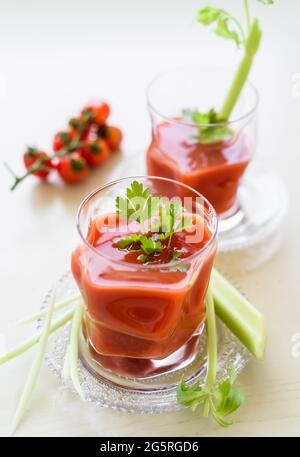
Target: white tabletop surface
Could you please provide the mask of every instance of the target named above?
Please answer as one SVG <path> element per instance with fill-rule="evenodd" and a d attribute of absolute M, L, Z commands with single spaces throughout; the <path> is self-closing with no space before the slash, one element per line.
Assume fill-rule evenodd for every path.
<path fill-rule="evenodd" d="M 119 166 L 119 160 L 128 160 L 127 174 L 130 174 L 130 155 L 139 151 L 143 155 L 150 138 L 150 127 L 145 104 L 145 87 L 150 78 L 161 70 L 175 65 L 218 61 L 220 65 L 237 63 L 238 55 L 233 46 L 215 37 L 195 23 L 194 18 L 200 2 L 193 0 L 146 0 L 74 1 L 2 0 L 1 4 L 0 27 L 0 92 L 1 160 L 6 160 L 17 170 L 22 170 L 21 159 L 24 145 L 33 143 L 49 149 L 53 135 L 91 96 L 101 96 L 109 100 L 113 108 L 112 120 L 125 131 L 122 159 L 115 157 L 114 162 L 95 173 L 82 185 L 75 187 L 37 183 L 35 179 L 29 179 L 13 193 L 9 193 L 10 176 L 0 166 L 1 209 L 0 228 L 1 232 L 0 267 L 1 288 L 0 331 L 9 334 L 8 343 L 18 340 L 34 329 L 13 327 L 14 320 L 37 309 L 45 292 L 69 266 L 70 254 L 76 242 L 75 215 L 79 203 L 88 192 L 109 178 L 111 166 Z M 290 203 L 284 226 L 282 246 L 272 259 L 255 271 L 235 275 L 236 280 L 251 300 L 265 314 L 269 333 L 268 349 L 264 363 L 250 362 L 239 380 L 248 400 L 239 413 L 239 422 L 229 429 L 221 429 L 212 422 L 203 420 L 187 411 L 157 415 L 135 415 L 100 409 L 83 403 L 58 382 L 45 366 L 29 409 L 17 433 L 21 436 L 177 436 L 300 435 L 300 359 L 292 343 L 300 332 L 300 288 L 299 271 L 300 259 L 299 214 L 300 124 L 300 3 L 293 0 L 278 1 L 271 7 L 264 7 L 253 1 L 255 9 L 261 18 L 265 34 L 252 77 L 261 94 L 259 158 L 262 162 L 280 173 L 289 191 Z M 0 435 L 6 434 L 34 352 L 0 367 Z M 234 2 L 217 1 L 213 3 L 231 7 Z"/>

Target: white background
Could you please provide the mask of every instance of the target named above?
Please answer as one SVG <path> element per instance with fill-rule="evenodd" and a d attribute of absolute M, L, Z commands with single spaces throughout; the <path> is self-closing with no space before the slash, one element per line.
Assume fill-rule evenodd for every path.
<path fill-rule="evenodd" d="M 166 68 L 183 64 L 216 62 L 220 65 L 237 65 L 239 54 L 231 43 L 219 39 L 195 22 L 196 10 L 207 3 L 194 0 L 138 0 L 32 1 L 0 0 L 0 156 L 17 170 L 22 171 L 21 157 L 25 144 L 37 144 L 48 150 L 55 131 L 64 127 L 67 118 L 76 113 L 83 103 L 92 96 L 101 96 L 111 103 L 113 110 L 112 120 L 124 130 L 125 135 L 123 156 L 127 157 L 138 151 L 143 155 L 150 138 L 150 127 L 145 102 L 145 86 L 156 73 Z M 300 359 L 291 356 L 292 334 L 300 333 L 299 272 L 300 247 L 299 238 L 300 99 L 300 4 L 295 0 L 276 1 L 274 7 L 264 7 L 253 0 L 251 4 L 261 19 L 264 32 L 263 42 L 251 76 L 261 95 L 259 156 L 261 161 L 279 172 L 287 185 L 290 196 L 290 207 L 284 228 L 284 244 L 272 260 L 256 271 L 236 278 L 251 299 L 266 315 L 269 331 L 269 344 L 265 364 L 250 363 L 240 379 L 248 400 L 239 415 L 240 422 L 229 430 L 223 430 L 186 412 L 155 416 L 137 416 L 96 409 L 89 405 L 84 405 L 69 392 L 64 391 L 45 367 L 28 415 L 19 430 L 20 435 L 77 436 L 130 435 L 227 435 L 300 434 Z M 76 209 L 86 193 L 109 178 L 109 165 L 81 186 L 69 188 L 59 185 L 41 185 L 29 178 L 13 194 L 8 191 L 11 180 L 4 168 L 0 167 L 1 222 L 0 275 L 1 285 L 0 328 L 9 333 L 11 342 L 27 333 L 10 325 L 18 317 L 36 309 L 48 288 L 69 266 L 70 253 L 76 239 L 74 222 Z M 6 433 L 33 353 L 0 368 L 0 434 Z M 209 2 L 242 14 L 242 1 L 221 1 Z M 130 174 L 130 158 L 128 164 L 127 174 Z"/>

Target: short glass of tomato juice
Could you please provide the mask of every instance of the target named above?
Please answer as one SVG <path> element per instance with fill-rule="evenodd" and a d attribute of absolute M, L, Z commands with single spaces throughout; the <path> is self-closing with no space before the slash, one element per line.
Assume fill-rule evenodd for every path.
<path fill-rule="evenodd" d="M 80 206 L 77 218 L 79 242 L 72 255 L 72 272 L 84 299 L 85 309 L 81 342 L 81 359 L 94 373 L 119 385 L 129 386 L 132 379 L 143 380 L 175 372 L 194 363 L 202 336 L 206 313 L 204 300 L 217 247 L 217 216 L 211 204 L 198 192 L 183 184 L 169 179 L 143 176 L 121 179 L 100 187 L 86 197 Z M 143 189 L 146 205 L 150 195 L 162 203 L 163 210 L 172 208 L 173 233 L 170 240 L 169 232 L 163 231 L 160 219 L 162 210 L 148 216 L 143 221 L 133 216 L 126 220 L 115 205 L 119 198 L 131 204 L 129 189 L 135 183 L 135 188 Z M 144 235 L 151 246 L 143 252 L 140 241 L 128 242 L 126 236 L 133 240 L 142 239 Z M 175 222 L 183 220 L 178 208 L 182 209 L 188 224 Z M 185 198 L 172 195 L 175 187 Z M 154 245 L 157 252 L 150 251 Z"/>
<path fill-rule="evenodd" d="M 258 94 L 254 86 L 247 82 L 236 104 L 234 111 L 228 121 L 213 121 L 223 103 L 231 81 L 225 71 L 219 71 L 213 67 L 181 67 L 162 73 L 152 80 L 147 89 L 147 103 L 152 125 L 152 139 L 147 151 L 147 173 L 176 180 L 192 187 L 209 200 L 216 210 L 219 220 L 219 232 L 238 223 L 242 215 L 238 193 L 241 181 L 253 157 L 256 145 Z M 181 188 L 183 197 L 186 189 Z"/>

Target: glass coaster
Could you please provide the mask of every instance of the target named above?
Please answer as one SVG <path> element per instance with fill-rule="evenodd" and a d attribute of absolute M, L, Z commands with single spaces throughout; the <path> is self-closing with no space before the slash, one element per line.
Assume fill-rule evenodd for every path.
<path fill-rule="evenodd" d="M 157 413 L 181 409 L 183 406 L 178 404 L 176 398 L 176 388 L 182 376 L 186 377 L 190 383 L 199 380 L 204 383 L 206 372 L 206 344 L 204 332 L 200 339 L 198 356 L 190 365 L 170 373 L 149 378 L 137 379 L 130 378 L 130 388 L 121 386 L 125 378 L 116 375 L 110 376 L 104 370 L 102 379 L 95 375 L 91 366 L 86 363 L 86 355 L 81 343 L 79 366 L 79 373 L 85 400 L 93 403 L 98 406 L 123 411 L 135 413 Z M 218 360 L 217 377 L 218 383 L 227 376 L 229 370 L 233 368 L 238 375 L 240 373 L 250 358 L 249 352 L 229 330 L 224 324 L 218 321 Z M 70 324 L 68 324 L 50 336 L 46 354 L 46 360 L 51 371 L 68 387 L 75 392 L 70 381 L 63 381 L 62 372 L 67 344 L 69 340 Z M 59 279 L 57 286 L 56 299 L 61 302 L 79 291 L 70 271 Z M 51 291 L 49 291 L 43 302 L 43 307 L 48 307 Z"/>
<path fill-rule="evenodd" d="M 276 251 L 280 245 L 281 239 L 281 226 L 287 210 L 288 202 L 287 191 L 281 179 L 274 171 L 264 168 L 258 163 L 253 162 L 249 167 L 239 187 L 237 210 L 233 216 L 225 220 L 219 221 L 217 266 L 227 271 L 229 266 L 232 273 L 236 264 L 237 271 L 250 271 L 268 260 Z M 146 175 L 145 156 L 139 152 L 127 159 L 130 163 L 130 169 L 125 163 L 121 163 L 112 176 L 114 179 L 131 174 Z"/>
<path fill-rule="evenodd" d="M 252 164 L 245 176 L 239 189 L 238 197 L 240 208 L 235 217 L 239 219 L 237 223 L 227 230 L 222 230 L 222 222 L 220 225 L 221 230 L 218 231 L 219 246 L 216 265 L 226 271 L 230 268 L 231 273 L 242 270 L 247 271 L 254 269 L 271 258 L 280 246 L 282 225 L 288 206 L 288 197 L 286 189 L 280 177 L 274 172 L 270 170 L 264 169 L 257 164 Z"/>

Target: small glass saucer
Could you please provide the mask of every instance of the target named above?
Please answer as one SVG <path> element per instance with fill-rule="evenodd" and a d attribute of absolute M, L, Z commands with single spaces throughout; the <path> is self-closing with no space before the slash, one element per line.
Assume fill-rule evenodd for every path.
<path fill-rule="evenodd" d="M 191 382 L 197 380 L 204 381 L 206 373 L 206 350 L 205 331 L 201 337 L 199 347 L 199 355 L 195 364 L 195 360 L 189 365 L 174 372 L 149 378 L 130 379 L 131 387 L 122 387 L 122 377 L 115 375 L 109 380 L 105 372 L 102 379 L 95 375 L 91 367 L 87 368 L 84 351 L 81 344 L 81 360 L 79 360 L 79 373 L 85 400 L 93 403 L 98 406 L 126 412 L 139 413 L 158 413 L 176 410 L 183 408 L 176 400 L 176 388 L 183 375 Z M 238 375 L 240 373 L 250 358 L 249 352 L 229 330 L 226 326 L 218 321 L 218 344 L 219 348 L 218 359 L 217 380 L 220 381 L 226 377 L 229 370 L 233 368 Z M 68 387 L 75 392 L 70 382 L 63 380 L 62 373 L 66 349 L 69 338 L 70 323 L 57 331 L 50 336 L 46 354 L 46 360 L 51 371 Z M 61 277 L 58 282 L 56 296 L 58 301 L 65 300 L 79 291 L 70 271 Z M 49 291 L 43 302 L 43 307 L 49 306 L 50 293 Z"/>
<path fill-rule="evenodd" d="M 218 234 L 219 246 L 217 260 L 217 266 L 227 271 L 229 267 L 232 274 L 235 270 L 240 272 L 241 270 L 248 271 L 253 269 L 270 259 L 280 246 L 281 238 L 281 228 L 288 205 L 288 197 L 286 189 L 280 177 L 274 171 L 262 168 L 259 164 L 253 163 L 250 167 L 241 183 L 238 194 L 238 199 L 240 207 L 236 215 L 229 219 L 228 223 L 233 225 L 227 228 L 221 222 Z"/>

